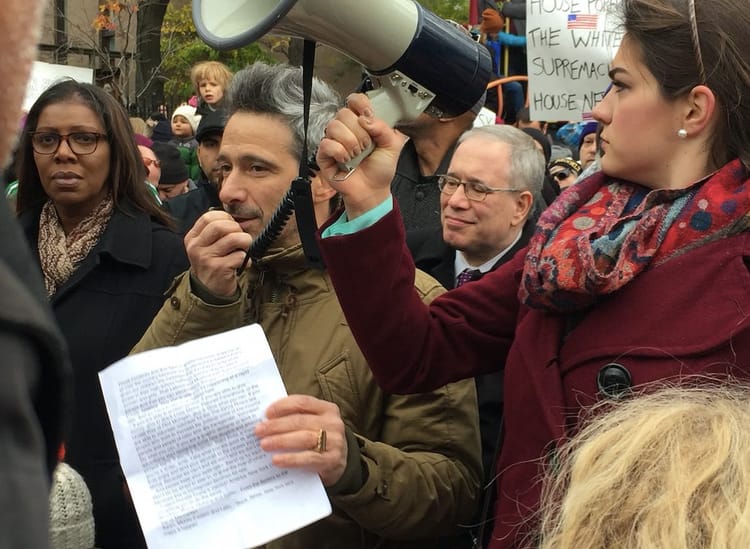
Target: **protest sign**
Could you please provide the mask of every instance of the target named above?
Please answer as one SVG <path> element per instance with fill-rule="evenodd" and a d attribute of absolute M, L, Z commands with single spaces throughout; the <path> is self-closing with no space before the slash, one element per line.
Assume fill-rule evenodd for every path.
<path fill-rule="evenodd" d="M 618 12 L 619 0 L 529 0 L 527 4 L 527 44 L 529 87 L 529 103 L 531 118 L 535 120 L 588 120 L 595 105 L 603 96 L 609 84 L 609 64 L 621 42 L 623 32 L 619 25 Z"/>
<path fill-rule="evenodd" d="M 35 61 L 32 68 L 32 72 L 26 89 L 26 93 L 22 107 L 25 113 L 28 111 L 39 96 L 50 86 L 54 83 L 64 78 L 71 78 L 80 82 L 93 83 L 93 69 L 66 65 L 53 64 Z"/>

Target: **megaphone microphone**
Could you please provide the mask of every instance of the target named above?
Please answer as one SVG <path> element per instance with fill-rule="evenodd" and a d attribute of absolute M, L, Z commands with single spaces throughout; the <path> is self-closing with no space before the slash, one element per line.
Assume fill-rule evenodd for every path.
<path fill-rule="evenodd" d="M 411 0 L 364 1 L 360 0 L 192 0 L 193 18 L 198 34 L 209 46 L 220 50 L 235 49 L 251 43 L 267 33 L 297 36 L 326 44 L 362 64 L 370 75 L 376 89 L 367 93 L 377 116 L 393 126 L 399 122 L 413 120 L 427 110 L 432 116 L 445 118 L 457 116 L 469 110 L 484 96 L 492 71 L 491 59 L 486 48 L 448 22 Z M 345 177 L 371 152 L 371 148 L 340 167 Z"/>

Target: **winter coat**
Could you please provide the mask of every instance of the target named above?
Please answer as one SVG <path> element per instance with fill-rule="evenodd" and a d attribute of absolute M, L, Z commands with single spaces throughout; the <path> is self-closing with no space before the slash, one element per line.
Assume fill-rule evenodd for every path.
<path fill-rule="evenodd" d="M 0 456 L 0 529 L 2 533 L 1 548 L 47 548 L 49 541 L 47 529 L 50 481 L 58 456 L 70 403 L 70 369 L 66 345 L 54 321 L 37 265 L 33 261 L 26 242 L 4 198 L 0 196 L 0 234 L 3 238 L 3 245 L 0 249 L 0 357 Z"/>
<path fill-rule="evenodd" d="M 132 505 L 124 496 L 124 483 L 114 442 L 98 379 L 98 372 L 125 356 L 143 334 L 164 300 L 164 293 L 174 277 L 186 268 L 187 261 L 182 242 L 177 234 L 152 220 L 145 212 L 124 213 L 131 210 L 127 204 L 115 210 L 99 241 L 69 279 L 50 299 L 54 314 L 70 349 L 74 390 L 71 426 L 66 441 L 66 461 L 83 476 L 92 494 L 97 535 L 97 546 L 104 549 L 146 547 Z M 39 214 L 23 214 L 20 220 L 32 249 L 37 250 Z"/>
<path fill-rule="evenodd" d="M 750 233 L 746 232 L 696 248 L 644 272 L 582 316 L 554 314 L 520 305 L 517 295 L 525 254 L 522 249 L 512 260 L 484 277 L 435 299 L 428 312 L 406 281 L 414 275 L 413 263 L 401 259 L 408 256 L 398 207 L 372 226 L 352 235 L 322 238 L 321 249 L 343 309 L 379 384 L 387 391 L 415 392 L 495 370 L 505 363 L 504 397 L 505 435 L 497 469 L 500 473 L 491 549 L 523 546 L 517 529 L 523 524 L 521 535 L 534 530 L 531 514 L 537 508 L 544 462 L 554 454 L 555 442 L 575 431 L 583 409 L 604 397 L 617 396 L 631 388 L 659 380 L 682 381 L 695 374 L 732 375 L 746 380 L 750 375 Z M 378 287 L 371 299 L 363 300 L 362 290 Z M 399 316 L 389 313 L 398 308 Z"/>
<path fill-rule="evenodd" d="M 267 549 L 435 548 L 437 536 L 457 533 L 456 525 L 469 521 L 475 509 L 481 471 L 476 396 L 470 380 L 442 387 L 428 395 L 396 396 L 385 394 L 376 386 L 366 362 L 352 337 L 327 274 L 307 267 L 300 245 L 287 250 L 273 252 L 263 260 L 268 269 L 261 275 L 254 267 L 240 277 L 241 298 L 223 306 L 210 305 L 191 292 L 191 280 L 187 272 L 171 290 L 171 296 L 133 352 L 172 345 L 257 322 L 263 327 L 289 394 L 306 394 L 338 404 L 344 423 L 358 445 L 367 479 L 362 487 L 353 493 L 329 493 L 334 512 L 331 516 L 266 545 Z M 418 273 L 415 284 L 421 299 L 429 301 L 443 291 L 438 283 L 423 273 Z"/>
<path fill-rule="evenodd" d="M 200 178 L 202 173 L 197 155 L 197 151 L 198 143 L 195 138 L 191 136 L 191 137 L 184 139 L 175 138 L 169 142 L 178 148 L 181 159 L 185 165 L 187 170 L 189 179 L 192 181 L 196 181 Z"/>

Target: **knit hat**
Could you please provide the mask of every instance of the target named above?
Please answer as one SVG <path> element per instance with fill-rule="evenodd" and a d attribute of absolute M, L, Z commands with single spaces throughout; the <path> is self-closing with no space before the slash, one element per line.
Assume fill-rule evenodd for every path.
<path fill-rule="evenodd" d="M 481 22 L 480 27 L 481 31 L 487 34 L 493 34 L 502 31 L 505 23 L 504 18 L 497 10 L 490 8 L 486 8 L 481 15 Z"/>
<path fill-rule="evenodd" d="M 579 138 L 578 143 L 578 148 L 580 149 L 586 135 L 597 132 L 598 124 L 596 121 L 590 121 L 583 124 Z"/>
<path fill-rule="evenodd" d="M 153 146 L 153 142 L 151 139 L 144 135 L 137 133 L 133 135 L 135 135 L 135 141 L 137 145 L 147 147 L 145 148 L 150 148 Z"/>
<path fill-rule="evenodd" d="M 580 175 L 582 168 L 579 162 L 569 157 L 565 157 L 561 158 L 558 158 L 549 163 L 548 171 L 554 167 L 561 166 L 565 168 L 571 169 L 575 171 L 576 175 Z"/>
<path fill-rule="evenodd" d="M 196 140 L 200 143 L 207 135 L 216 133 L 223 134 L 226 122 L 226 113 L 221 110 L 209 110 L 206 114 L 202 116 L 195 135 Z"/>
<path fill-rule="evenodd" d="M 151 138 L 154 142 L 167 142 L 173 139 L 174 137 L 171 130 L 171 126 L 169 122 L 165 120 L 162 120 L 157 122 L 152 131 Z"/>
<path fill-rule="evenodd" d="M 93 549 L 95 538 L 92 500 L 88 489 L 81 475 L 65 463 L 61 461 L 57 466 L 54 472 L 50 496 L 49 536 L 51 549 Z"/>
<path fill-rule="evenodd" d="M 176 116 L 183 116 L 189 123 L 191 127 L 194 135 L 201 117 L 196 116 L 196 108 L 186 104 L 180 106 L 176 108 L 171 117 L 172 122 Z"/>
<path fill-rule="evenodd" d="M 161 163 L 161 175 L 159 180 L 159 184 L 164 185 L 172 185 L 186 181 L 189 177 L 186 165 L 181 156 L 179 149 L 174 145 L 167 143 L 157 143 L 153 145 L 152 149 Z"/>
<path fill-rule="evenodd" d="M 545 164 L 549 163 L 551 156 L 551 145 L 550 141 L 546 135 L 538 129 L 527 127 L 520 130 L 527 134 L 533 139 L 542 147 L 542 151 L 545 159 Z"/>
<path fill-rule="evenodd" d="M 596 131 L 598 125 L 596 121 L 589 121 L 587 122 L 570 122 L 565 124 L 558 129 L 556 133 L 556 136 L 558 140 L 562 141 L 573 150 L 573 149 L 577 151 L 583 141 L 583 137 L 588 134 Z"/>

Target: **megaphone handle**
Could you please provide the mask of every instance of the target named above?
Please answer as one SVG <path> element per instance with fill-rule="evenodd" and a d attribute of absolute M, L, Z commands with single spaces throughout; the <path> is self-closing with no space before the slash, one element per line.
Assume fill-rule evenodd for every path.
<path fill-rule="evenodd" d="M 397 122 L 405 120 L 413 120 L 425 110 L 434 96 L 425 90 L 417 92 L 402 85 L 387 85 L 367 92 L 371 102 L 372 109 L 376 116 L 386 122 L 392 128 Z M 339 174 L 335 179 L 344 181 L 374 149 L 373 143 L 361 153 L 346 163 L 339 163 Z M 397 82 L 404 82 L 404 78 L 398 78 Z"/>

